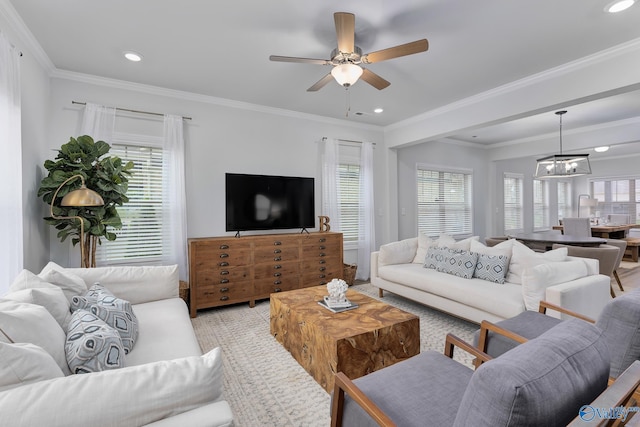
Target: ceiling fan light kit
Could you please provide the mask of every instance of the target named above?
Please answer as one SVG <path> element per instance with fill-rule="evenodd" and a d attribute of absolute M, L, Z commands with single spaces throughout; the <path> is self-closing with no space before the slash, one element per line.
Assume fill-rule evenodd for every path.
<path fill-rule="evenodd" d="M 424 39 L 362 55 L 362 50 L 355 43 L 355 14 L 342 12 L 335 12 L 334 17 L 337 39 L 337 48 L 331 52 L 331 59 L 318 59 L 270 55 L 270 61 L 304 63 L 333 66 L 332 71 L 306 90 L 312 92 L 320 89 L 333 79 L 347 89 L 361 78 L 367 83 L 379 90 L 389 87 L 390 83 L 367 68 L 363 68 L 360 64 L 369 64 L 421 52 L 428 50 L 428 41 Z"/>
<path fill-rule="evenodd" d="M 591 174 L 590 162 L 588 158 L 589 154 L 562 154 L 562 117 L 567 111 L 563 110 L 554 113 L 560 117 L 560 153 L 542 158 L 537 160 L 535 178 L 557 178 L 570 177 Z"/>

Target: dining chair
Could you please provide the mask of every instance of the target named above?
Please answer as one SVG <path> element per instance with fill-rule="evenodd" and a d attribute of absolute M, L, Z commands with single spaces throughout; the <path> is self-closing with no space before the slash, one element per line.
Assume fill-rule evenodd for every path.
<path fill-rule="evenodd" d="M 577 237 L 590 237 L 592 236 L 591 232 L 590 219 L 588 218 L 563 218 L 563 230 L 564 234 Z"/>
<path fill-rule="evenodd" d="M 627 247 L 627 241 L 620 239 L 607 239 L 606 244 L 611 246 L 615 246 L 619 248 L 619 253 L 615 265 L 615 267 L 613 271 L 613 275 L 621 291 L 624 291 L 621 282 L 620 278 L 617 271 L 620 267 L 620 265 Z"/>
<path fill-rule="evenodd" d="M 630 215 L 626 214 L 609 214 L 607 220 L 608 218 L 608 223 L 611 225 L 616 225 L 629 224 L 630 222 Z"/>

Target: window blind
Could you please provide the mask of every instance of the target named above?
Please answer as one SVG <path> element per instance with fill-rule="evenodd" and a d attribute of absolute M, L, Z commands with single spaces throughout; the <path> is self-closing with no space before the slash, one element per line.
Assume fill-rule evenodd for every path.
<path fill-rule="evenodd" d="M 557 198 L 558 218 L 561 219 L 567 217 L 571 217 L 572 215 L 571 183 L 566 181 L 558 181 L 557 184 Z"/>
<path fill-rule="evenodd" d="M 123 224 L 122 229 L 114 231 L 117 236 L 116 240 L 100 245 L 95 256 L 101 265 L 107 265 L 120 263 L 161 261 L 162 255 L 162 148 L 146 146 L 114 144 L 113 143 L 109 155 L 120 157 L 124 162 L 131 161 L 135 164 L 129 179 L 127 195 L 129 202 L 117 208 Z"/>
<path fill-rule="evenodd" d="M 537 230 L 549 228 L 549 212 L 548 189 L 548 181 L 535 179 L 533 181 L 533 208 L 534 230 Z"/>
<path fill-rule="evenodd" d="M 608 214 L 626 214 L 630 216 L 630 221 L 636 224 L 640 224 L 640 179 L 633 177 L 627 178 L 603 179 L 594 179 L 590 180 L 590 186 L 591 196 L 598 199 L 598 205 L 595 210 L 600 211 L 600 215 L 604 216 Z"/>
<path fill-rule="evenodd" d="M 504 228 L 505 232 L 510 231 L 523 231 L 523 196 L 522 192 L 523 186 L 523 175 L 519 174 L 505 173 L 503 178 L 504 182 Z"/>
<path fill-rule="evenodd" d="M 337 168 L 339 192 L 340 226 L 340 230 L 343 234 L 343 242 L 358 242 L 360 198 L 360 165 L 351 163 L 340 163 Z"/>
<path fill-rule="evenodd" d="M 419 164 L 417 171 L 417 212 L 418 232 L 428 236 L 437 237 L 443 232 L 454 236 L 472 235 L 473 231 L 472 224 L 472 172 L 440 170 Z"/>

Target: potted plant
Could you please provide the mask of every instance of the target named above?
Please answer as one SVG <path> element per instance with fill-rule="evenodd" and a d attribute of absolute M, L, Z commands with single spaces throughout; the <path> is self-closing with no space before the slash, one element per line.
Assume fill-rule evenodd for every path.
<path fill-rule="evenodd" d="M 128 201 L 126 194 L 128 187 L 128 178 L 134 165 L 132 161 L 125 164 L 118 156 L 106 156 L 111 147 L 104 141 L 94 141 L 92 137 L 86 135 L 76 138 L 71 137 L 68 143 L 61 146 L 55 159 L 45 161 L 44 166 L 49 173 L 41 182 L 37 194 L 46 203 L 51 205 L 54 217 L 81 217 L 84 223 L 84 241 L 80 242 L 80 220 L 74 219 L 57 219 L 50 216 L 44 218 L 45 222 L 54 226 L 58 231 L 57 236 L 63 243 L 70 235 L 73 246 L 79 243 L 84 246 L 84 259 L 80 264 L 90 267 L 95 267 L 95 256 L 97 245 L 101 243 L 101 238 L 111 241 L 116 240 L 116 234 L 110 231 L 108 227 L 119 229 L 123 226 L 116 206 L 121 206 Z M 84 179 L 86 186 L 99 194 L 104 200 L 104 206 L 80 207 L 59 206 L 63 196 L 81 186 L 80 179 L 73 180 L 60 189 L 54 201 L 52 199 L 56 191 L 66 180 L 75 175 L 81 175 Z"/>

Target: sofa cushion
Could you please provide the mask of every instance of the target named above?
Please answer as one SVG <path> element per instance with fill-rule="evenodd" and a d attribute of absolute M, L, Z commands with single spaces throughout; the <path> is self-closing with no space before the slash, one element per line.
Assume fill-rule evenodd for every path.
<path fill-rule="evenodd" d="M 416 255 L 418 242 L 418 238 L 410 238 L 400 241 L 394 242 L 380 246 L 379 260 L 379 264 L 382 265 L 398 264 L 411 263 Z"/>
<path fill-rule="evenodd" d="M 128 301 L 132 304 L 136 304 L 179 297 L 179 278 L 177 265 L 170 265 L 166 266 L 122 266 L 87 268 L 66 268 L 68 272 L 83 279 L 87 287 L 99 282 L 117 297 Z M 153 286 L 148 285 L 153 282 Z"/>
<path fill-rule="evenodd" d="M 546 426 L 564 426 L 577 416 L 580 408 L 595 399 L 607 386 L 609 370 L 609 352 L 601 330 L 592 324 L 575 318 L 560 323 L 545 333 L 482 365 L 475 371 L 461 399 L 460 408 L 455 417 L 454 426 L 505 426 L 509 425 Z"/>
<path fill-rule="evenodd" d="M 125 352 L 128 353 L 133 349 L 138 336 L 138 321 L 132 308 L 131 304 L 127 301 L 116 297 L 108 290 L 101 285 L 97 283 L 90 288 L 85 296 L 77 296 L 73 297 L 71 305 L 71 310 L 83 309 L 89 311 L 105 322 L 119 333 Z"/>
<path fill-rule="evenodd" d="M 72 316 L 67 335 L 65 349 L 67 362 L 72 373 L 77 374 L 87 373 L 120 368 L 125 366 L 125 353 L 119 333 L 95 315 L 85 310 L 76 310 Z"/>
<path fill-rule="evenodd" d="M 0 342 L 0 378 L 0 391 L 7 390 L 22 385 L 54 378 L 63 377 L 64 375 L 60 368 L 50 354 L 40 347 L 29 343 L 15 343 L 13 344 Z"/>
<path fill-rule="evenodd" d="M 509 262 L 510 259 L 508 255 L 501 254 L 499 255 L 491 255 L 480 253 L 478 255 L 476 267 L 473 273 L 473 277 L 501 284 L 505 283 L 505 277 L 508 270 Z"/>
<path fill-rule="evenodd" d="M 542 253 L 537 253 L 520 242 L 514 240 L 512 250 L 512 254 L 506 279 L 507 282 L 511 283 L 522 284 L 522 276 L 526 268 L 545 263 L 550 262 L 564 261 L 567 256 L 567 248 L 561 248 Z"/>
<path fill-rule="evenodd" d="M 428 248 L 435 245 L 435 241 L 421 232 L 418 236 L 418 241 L 416 253 L 414 258 L 413 263 L 423 264 L 426 256 Z"/>
<path fill-rule="evenodd" d="M 39 305 L 45 308 L 51 314 L 65 332 L 71 317 L 70 304 L 61 288 L 52 285 L 49 287 L 37 287 L 11 292 L 2 298 L 14 301 Z"/>
<path fill-rule="evenodd" d="M 560 283 L 564 283 L 587 276 L 587 270 L 586 266 L 582 261 L 574 260 L 575 261 L 549 262 L 533 266 L 525 269 L 522 278 L 522 294 L 527 310 L 538 311 L 540 301 L 545 299 L 546 288 Z"/>
<path fill-rule="evenodd" d="M 465 305 L 493 314 L 501 318 L 507 318 L 515 316 L 525 310 L 521 286 L 508 283 L 501 285 L 476 278 L 468 279 L 442 273 L 432 269 L 423 268 L 417 264 L 404 264 L 402 265 L 390 265 L 379 268 L 378 274 L 382 279 L 397 283 Z"/>
<path fill-rule="evenodd" d="M 470 251 L 488 255 L 503 255 L 508 256 L 510 259 L 512 255 L 512 249 L 516 240 L 512 239 L 507 239 L 498 244 L 494 246 L 487 246 L 480 241 L 472 240 L 470 243 Z"/>
<path fill-rule="evenodd" d="M 597 320 L 596 325 L 605 332 L 605 339 L 611 349 L 611 367 L 610 376 L 616 378 L 636 360 L 640 359 L 640 290 L 635 290 L 617 297 L 607 303 Z"/>
<path fill-rule="evenodd" d="M 32 343 L 42 348 L 51 355 L 65 375 L 69 375 L 70 371 L 66 361 L 64 348 L 65 338 L 65 333 L 57 322 L 45 308 L 36 304 L 21 303 L 9 300 L 0 300 L 0 335 L 5 335 L 10 342 L 21 343 Z"/>
<path fill-rule="evenodd" d="M 183 357 L 201 355 L 202 351 L 195 335 L 187 307 L 184 301 L 178 297 L 168 299 L 133 305 L 133 309 L 137 317 L 140 331 L 136 344 L 132 351 L 126 355 L 126 366 L 132 366 L 157 361 L 174 359 Z M 170 340 L 165 338 L 171 336 Z"/>
<path fill-rule="evenodd" d="M 432 247 L 427 250 L 427 255 L 425 259 L 424 267 L 434 269 L 440 272 L 450 274 L 469 279 L 472 278 L 478 258 L 478 254 L 464 250 L 455 249 L 443 247 Z"/>
<path fill-rule="evenodd" d="M 73 296 L 83 294 L 87 291 L 87 287 L 85 283 L 81 278 L 64 268 L 53 262 L 49 262 L 38 275 L 40 278 L 61 288 L 70 302 Z"/>
<path fill-rule="evenodd" d="M 71 416 L 75 426 L 133 426 L 143 425 L 197 408 L 204 404 L 222 400 L 222 366 L 220 349 L 216 348 L 205 355 L 165 361 L 83 375 L 74 375 L 27 385 L 5 392 L 0 392 L 0 403 L 3 424 L 57 427 L 67 427 Z M 23 410 L 27 401 L 29 411 Z"/>

